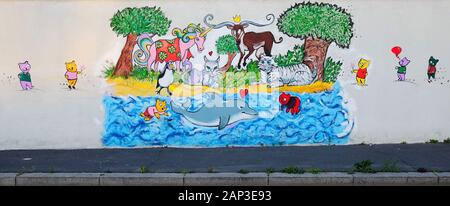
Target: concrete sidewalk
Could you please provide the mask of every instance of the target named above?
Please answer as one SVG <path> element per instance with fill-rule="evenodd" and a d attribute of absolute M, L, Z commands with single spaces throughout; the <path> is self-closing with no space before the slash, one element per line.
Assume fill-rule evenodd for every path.
<path fill-rule="evenodd" d="M 262 173 L 250 173 L 246 174 L 230 173 L 197 173 L 187 174 L 165 173 L 149 173 L 145 174 L 131 173 L 29 173 L 25 174 L 7 173 L 0 173 L 0 186 L 289 186 L 350 185 L 358 186 L 361 185 L 424 185 L 450 185 L 450 173 L 377 173 L 373 174 L 361 173 L 352 174 L 342 173 L 299 174 L 292 174 L 274 173 L 270 174 Z"/>
<path fill-rule="evenodd" d="M 187 149 L 176 148 L 114 149 L 53 150 L 20 150 L 0 151 L 0 173 L 137 173 L 144 169 L 149 172 L 162 173 L 170 173 L 193 172 L 197 173 L 218 172 L 230 172 L 235 173 L 241 170 L 252 172 L 265 172 L 267 168 L 271 168 L 275 171 L 280 171 L 287 166 L 294 166 L 305 169 L 316 168 L 323 172 L 349 172 L 355 163 L 364 160 L 374 161 L 373 168 L 379 170 L 386 161 L 396 162 L 396 166 L 402 172 L 416 172 L 418 168 L 425 168 L 429 171 L 450 172 L 450 144 L 441 144 L 401 144 L 371 145 L 319 146 L 264 147 L 242 148 L 209 148 L 197 149 L 193 148 Z"/>

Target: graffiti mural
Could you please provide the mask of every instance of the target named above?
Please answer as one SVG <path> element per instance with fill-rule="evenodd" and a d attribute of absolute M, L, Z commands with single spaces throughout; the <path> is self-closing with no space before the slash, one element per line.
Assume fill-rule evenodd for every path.
<path fill-rule="evenodd" d="M 245 28 L 246 28 L 250 25 L 261 27 L 267 26 L 273 23 L 276 17 L 272 14 L 267 14 L 266 19 L 270 22 L 265 24 L 260 24 L 250 20 L 241 21 L 241 17 L 238 15 L 233 18 L 233 22 L 228 21 L 222 22 L 218 24 L 212 24 L 208 23 L 208 20 L 213 20 L 213 14 L 207 14 L 204 18 L 204 23 L 209 27 L 215 29 L 219 29 L 223 27 L 227 27 L 231 32 L 234 37 L 240 53 L 238 68 L 241 69 L 241 61 L 243 60 L 242 64 L 245 68 L 246 64 L 246 60 L 256 51 L 261 48 L 264 50 L 264 54 L 271 57 L 271 52 L 273 44 L 278 44 L 282 42 L 283 38 L 281 36 L 276 42 L 274 35 L 269 31 L 257 33 L 253 32 L 245 32 Z M 246 50 L 249 53 L 245 54 Z"/>
<path fill-rule="evenodd" d="M 192 23 L 179 27 L 171 25 L 171 21 L 159 7 L 126 8 L 117 12 L 111 19 L 112 30 L 127 39 L 117 63 L 108 65 L 104 72 L 106 80 L 115 92 L 104 96 L 105 116 L 103 142 L 105 146 L 122 147 L 157 146 L 190 147 L 267 146 L 312 144 L 346 144 L 355 125 L 338 79 L 343 63 L 327 56 L 328 48 L 334 44 L 343 49 L 349 48 L 353 33 L 353 22 L 350 15 L 345 9 L 333 4 L 303 2 L 288 8 L 277 18 L 271 13 L 264 15 L 265 21 L 243 19 L 239 14 L 229 20 L 216 21 L 213 14 L 205 14 L 202 23 Z M 304 40 L 294 47 L 278 54 L 273 53 L 274 46 L 284 48 L 282 35 Z M 364 85 L 370 60 L 361 59 L 357 73 L 358 84 Z M 276 22 L 276 30 L 252 32 L 250 27 L 268 28 Z M 200 56 L 206 46 L 214 46 L 216 55 L 211 51 L 206 55 Z M 209 32 L 214 33 L 218 38 L 206 38 Z M 221 55 L 226 55 L 226 62 L 221 62 Z M 172 37 L 165 38 L 170 28 Z M 197 48 L 197 57 L 190 51 Z M 164 63 L 163 69 L 158 67 L 159 63 Z"/>

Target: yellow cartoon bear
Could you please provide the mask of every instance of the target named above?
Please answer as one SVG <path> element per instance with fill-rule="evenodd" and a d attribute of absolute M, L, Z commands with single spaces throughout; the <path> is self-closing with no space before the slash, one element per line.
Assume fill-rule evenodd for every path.
<path fill-rule="evenodd" d="M 156 119 L 160 119 L 160 115 L 163 115 L 168 116 L 170 115 L 166 112 L 167 108 L 167 104 L 166 101 L 156 99 L 156 104 L 157 105 L 146 108 L 146 110 L 140 114 L 144 119 L 146 121 L 150 121 L 153 117 L 154 116 L 158 118 Z"/>
<path fill-rule="evenodd" d="M 68 84 L 69 89 L 75 89 L 75 86 L 77 82 L 78 76 L 78 74 L 82 74 L 80 73 L 82 72 L 77 70 L 77 65 L 75 62 L 75 60 L 70 61 L 72 62 L 67 62 L 65 63 L 66 67 L 66 71 L 65 76 L 66 80 L 67 78 Z"/>
<path fill-rule="evenodd" d="M 358 65 L 359 69 L 351 71 L 354 73 L 356 73 L 356 80 L 358 85 L 361 86 L 365 86 L 365 82 L 366 78 L 368 75 L 367 69 L 370 64 L 370 60 L 365 59 L 361 58 L 358 63 Z"/>

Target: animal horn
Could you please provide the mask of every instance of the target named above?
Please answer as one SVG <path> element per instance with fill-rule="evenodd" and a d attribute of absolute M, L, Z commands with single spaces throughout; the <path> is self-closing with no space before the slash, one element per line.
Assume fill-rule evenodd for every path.
<path fill-rule="evenodd" d="M 240 25 L 249 25 L 249 24 L 259 27 L 267 26 L 273 23 L 275 19 L 275 15 L 273 14 L 270 14 L 266 15 L 266 20 L 269 21 L 269 22 L 265 24 L 261 24 L 248 20 L 241 21 Z"/>
<path fill-rule="evenodd" d="M 200 36 L 204 36 L 213 29 L 210 27 L 208 28 L 207 28 L 204 32 L 200 34 Z"/>
<path fill-rule="evenodd" d="M 217 29 L 221 28 L 225 26 L 234 26 L 235 24 L 233 22 L 227 21 L 217 24 L 212 24 L 207 22 L 213 20 L 214 18 L 212 14 L 208 14 L 204 17 L 203 22 L 210 28 Z"/>

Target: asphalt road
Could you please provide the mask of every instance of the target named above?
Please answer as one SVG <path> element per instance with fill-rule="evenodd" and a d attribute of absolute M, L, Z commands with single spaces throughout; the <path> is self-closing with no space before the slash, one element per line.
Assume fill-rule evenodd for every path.
<path fill-rule="evenodd" d="M 429 171 L 450 171 L 450 144 L 388 144 L 382 145 L 311 146 L 283 147 L 224 148 L 185 149 L 177 148 L 146 148 L 124 149 L 94 149 L 72 150 L 14 150 L 0 151 L 0 172 L 130 172 L 139 172 L 143 166 L 151 172 L 236 172 L 242 169 L 249 171 L 259 172 L 264 171 L 268 168 L 279 170 L 288 166 L 295 166 L 306 169 L 311 168 L 318 168 L 322 171 L 342 171 L 347 172 L 351 170 L 354 163 L 364 160 L 374 161 L 373 168 L 381 169 L 386 162 L 396 162 L 396 166 L 402 171 L 415 171 L 419 168 L 425 168 Z"/>

